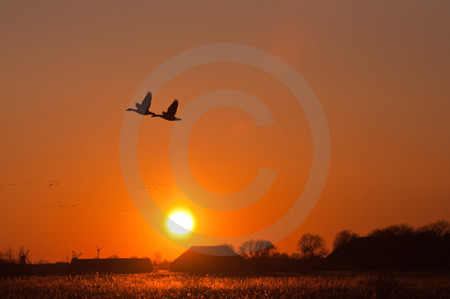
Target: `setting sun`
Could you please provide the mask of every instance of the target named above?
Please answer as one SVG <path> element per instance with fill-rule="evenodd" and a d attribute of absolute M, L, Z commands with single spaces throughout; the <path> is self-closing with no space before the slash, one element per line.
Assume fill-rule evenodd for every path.
<path fill-rule="evenodd" d="M 193 220 L 191 216 L 186 213 L 182 212 L 178 212 L 173 214 L 169 217 L 168 226 L 169 230 L 174 233 L 180 235 L 188 233 L 192 229 L 193 225 Z"/>
<path fill-rule="evenodd" d="M 450 0 L 344 1 L 278 1 L 260 0 L 235 1 L 0 1 L 0 145 L 0 298 L 50 297 L 239 298 L 353 297 L 450 298 Z"/>

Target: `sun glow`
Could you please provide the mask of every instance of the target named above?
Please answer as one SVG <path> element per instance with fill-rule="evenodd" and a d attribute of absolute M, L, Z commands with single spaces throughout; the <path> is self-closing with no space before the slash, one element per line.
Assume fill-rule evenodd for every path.
<path fill-rule="evenodd" d="M 191 216 L 186 213 L 182 212 L 178 212 L 173 214 L 169 217 L 168 223 L 168 227 L 170 231 L 178 235 L 186 234 L 186 233 L 190 232 L 193 226 L 193 220 Z"/>

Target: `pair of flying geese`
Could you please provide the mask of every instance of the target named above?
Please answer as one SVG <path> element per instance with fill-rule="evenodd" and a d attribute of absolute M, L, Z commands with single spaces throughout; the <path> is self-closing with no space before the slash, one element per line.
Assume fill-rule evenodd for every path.
<path fill-rule="evenodd" d="M 175 117 L 176 112 L 178 107 L 178 101 L 176 98 L 173 102 L 168 108 L 167 111 L 163 111 L 162 114 L 157 114 L 149 110 L 150 108 L 151 103 L 152 99 L 152 95 L 149 91 L 143 100 L 142 103 L 137 103 L 135 104 L 137 109 L 128 108 L 126 111 L 132 111 L 142 115 L 150 115 L 153 117 L 160 117 L 166 120 L 171 121 L 178 121 L 182 119 Z"/>

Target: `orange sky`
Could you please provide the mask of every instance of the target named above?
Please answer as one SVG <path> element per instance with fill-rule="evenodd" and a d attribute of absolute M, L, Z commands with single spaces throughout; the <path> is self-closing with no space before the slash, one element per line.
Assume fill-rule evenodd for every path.
<path fill-rule="evenodd" d="M 276 244 L 283 251 L 292 252 L 299 237 L 305 232 L 318 233 L 330 244 L 335 233 L 347 227 L 363 235 L 375 227 L 405 222 L 418 226 L 440 219 L 447 219 L 450 214 L 449 160 L 450 138 L 450 67 L 450 5 L 448 1 L 380 1 L 370 4 L 359 1 L 285 1 L 281 4 L 265 1 L 228 2 L 221 5 L 205 1 L 174 4 L 149 4 L 143 1 L 128 3 L 116 1 L 80 1 L 69 3 L 50 1 L 21 3 L 4 0 L 0 5 L 1 56 L 0 95 L 2 101 L 0 133 L 2 144 L 0 148 L 0 248 L 27 246 L 33 261 L 44 259 L 55 261 L 67 258 L 72 250 L 83 251 L 85 258 L 96 255 L 95 245 L 103 246 L 103 256 L 150 256 L 157 250 L 171 260 L 184 250 L 149 226 L 134 205 L 123 182 L 119 159 L 119 139 L 126 108 L 142 82 L 157 66 L 180 52 L 202 45 L 222 42 L 242 44 L 262 49 L 283 59 L 299 71 L 316 93 L 326 115 L 331 138 L 331 161 L 328 180 L 323 193 L 313 211 L 294 233 Z M 194 176 L 203 187 L 216 192 L 235 192 L 249 185 L 261 166 L 277 170 L 277 177 L 270 191 L 255 205 L 236 212 L 213 211 L 190 202 L 177 187 L 169 166 L 169 135 L 173 125 L 182 126 L 183 122 L 171 123 L 158 119 L 144 118 L 139 134 L 138 158 L 142 176 L 149 193 L 163 210 L 187 204 L 196 216 L 198 232 L 218 236 L 235 236 L 253 232 L 274 222 L 286 212 L 302 191 L 311 165 L 312 149 L 311 134 L 304 112 L 290 91 L 272 76 L 249 65 L 222 62 L 199 66 L 177 76 L 154 96 L 152 107 L 157 111 L 165 109 L 176 96 L 180 101 L 180 108 L 194 98 L 206 92 L 228 89 L 246 92 L 260 99 L 273 113 L 275 124 L 259 128 L 248 114 L 235 108 L 218 108 L 205 113 L 194 126 L 189 142 L 189 158 Z M 284 118 L 286 111 L 298 118 Z"/>

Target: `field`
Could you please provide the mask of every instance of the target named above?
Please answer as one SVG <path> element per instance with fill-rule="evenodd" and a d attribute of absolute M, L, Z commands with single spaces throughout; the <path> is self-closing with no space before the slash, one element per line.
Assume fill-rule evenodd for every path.
<path fill-rule="evenodd" d="M 290 298 L 297 297 L 320 298 L 352 297 L 367 298 L 387 298 L 391 297 L 412 298 L 450 298 L 450 273 L 442 272 L 394 273 L 379 273 L 323 272 L 315 273 L 289 275 L 285 274 L 257 276 L 230 276 L 196 275 L 173 273 L 158 273 L 123 275 L 111 274 L 76 275 L 66 276 L 30 276 L 10 278 L 0 278 L 0 298 L 34 297 L 39 298 L 72 297 L 98 297 L 107 298 L 130 297 L 144 297 L 167 298 L 180 297 L 203 298 Z"/>

